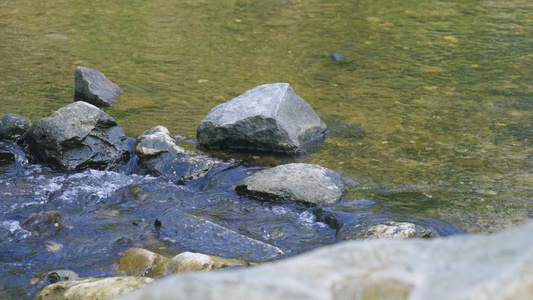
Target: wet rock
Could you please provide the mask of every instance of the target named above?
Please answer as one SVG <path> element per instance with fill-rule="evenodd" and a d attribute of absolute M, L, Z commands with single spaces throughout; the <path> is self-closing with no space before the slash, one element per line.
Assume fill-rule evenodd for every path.
<path fill-rule="evenodd" d="M 288 83 L 277 83 L 258 86 L 227 102 L 214 107 L 203 120 L 197 129 L 197 138 L 200 145 L 211 148 L 217 148 L 224 147 L 267 151 L 298 152 L 304 150 L 305 144 L 323 137 L 326 130 L 326 126 L 309 104 L 298 95 Z"/>
<path fill-rule="evenodd" d="M 379 224 L 371 226 L 361 231 L 356 235 L 349 238 L 348 239 L 362 238 L 367 239 L 385 239 L 408 238 L 432 238 L 437 237 L 440 235 L 428 228 L 423 227 L 409 222 L 386 222 L 388 223 Z"/>
<path fill-rule="evenodd" d="M 166 266 L 168 262 L 168 258 L 147 250 L 140 248 L 132 248 L 127 251 L 123 257 L 121 257 L 118 263 L 118 270 L 129 276 L 143 276 L 154 277 L 164 275 L 167 273 Z"/>
<path fill-rule="evenodd" d="M 119 298 L 121 300 L 154 299 L 279 299 L 421 299 L 509 299 L 524 300 L 533 298 L 533 241 L 530 237 L 533 227 L 533 222 L 498 234 L 488 236 L 476 235 L 427 240 L 417 239 L 354 241 L 323 247 L 299 256 L 251 268 L 221 272 L 175 274 L 158 282 L 147 288 Z"/>
<path fill-rule="evenodd" d="M 214 167 L 222 163 L 220 160 L 199 155 L 185 150 L 177 145 L 176 141 L 165 127 L 158 126 L 143 133 L 138 139 L 134 149 L 135 153 L 139 156 L 142 165 L 149 171 L 157 175 L 161 175 L 179 183 L 204 176 Z"/>
<path fill-rule="evenodd" d="M 64 221 L 57 211 L 43 211 L 45 212 L 34 213 L 29 216 L 21 225 L 21 227 L 33 233 L 35 233 L 43 237 L 48 237 L 53 236 L 69 228 L 66 226 Z"/>
<path fill-rule="evenodd" d="M 234 188 L 241 193 L 268 199 L 282 201 L 295 201 L 307 204 L 334 203 L 340 200 L 346 188 L 338 174 L 331 170 L 317 165 L 300 163 L 292 163 L 260 171 L 244 179 Z"/>
<path fill-rule="evenodd" d="M 153 278 L 141 277 L 111 277 L 109 278 L 88 278 L 73 280 L 63 281 L 49 285 L 39 292 L 35 298 L 37 300 L 54 300 L 58 299 L 67 300 L 83 299 L 90 300 L 90 299 L 99 300 L 111 299 L 115 297 L 129 293 L 140 288 L 144 287 L 153 281 Z"/>
<path fill-rule="evenodd" d="M 10 140 L 16 141 L 20 141 L 25 133 L 29 129 L 31 125 L 31 120 L 25 117 L 15 114 L 5 114 L 0 121 L 0 138 Z"/>
<path fill-rule="evenodd" d="M 56 111 L 50 117 L 41 119 L 32 125 L 25 136 L 30 152 L 38 162 L 51 165 L 65 170 L 80 170 L 88 167 L 99 169 L 110 168 L 128 157 L 129 149 L 126 137 L 122 128 L 118 126 L 115 120 L 98 108 L 85 102 L 75 102 Z"/>
<path fill-rule="evenodd" d="M 89 67 L 80 66 L 76 68 L 75 75 L 75 101 L 84 101 L 99 107 L 105 107 L 110 106 L 116 102 L 115 97 L 123 93 L 123 92 L 117 85 L 113 83 L 102 73 Z"/>
<path fill-rule="evenodd" d="M 234 231 L 212 222 L 183 212 L 178 209 L 171 209 L 158 218 L 162 224 L 160 230 L 160 237 L 170 244 L 192 252 L 207 253 L 221 257 L 242 259 L 251 262 L 258 262 L 273 259 L 283 254 L 283 251 L 277 247 L 255 239 L 245 236 Z"/>
<path fill-rule="evenodd" d="M 8 164 L 15 161 L 15 154 L 10 151 L 4 145 L 0 143 L 0 165 Z"/>
<path fill-rule="evenodd" d="M 177 255 L 171 259 L 168 265 L 168 268 L 170 272 L 174 273 L 190 271 L 210 271 L 229 267 L 246 266 L 246 264 L 244 261 L 233 259 L 225 259 L 220 257 L 212 256 L 200 253 L 184 252 Z"/>

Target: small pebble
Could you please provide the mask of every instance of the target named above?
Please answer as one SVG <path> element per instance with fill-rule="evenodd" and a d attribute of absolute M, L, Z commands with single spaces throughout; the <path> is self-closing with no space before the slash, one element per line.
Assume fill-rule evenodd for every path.
<path fill-rule="evenodd" d="M 342 59 L 341 55 L 335 52 L 334 51 L 331 55 L 332 60 L 334 61 L 338 61 Z"/>

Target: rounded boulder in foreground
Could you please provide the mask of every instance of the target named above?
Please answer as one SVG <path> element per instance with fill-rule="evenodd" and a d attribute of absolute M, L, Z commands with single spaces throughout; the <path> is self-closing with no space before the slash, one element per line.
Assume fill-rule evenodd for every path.
<path fill-rule="evenodd" d="M 326 126 L 309 104 L 297 94 L 288 83 L 275 83 L 258 86 L 227 102 L 214 107 L 199 125 L 197 132 L 197 138 L 200 145 L 210 148 L 219 148 L 223 147 L 264 151 L 299 152 L 303 151 L 305 144 L 323 137 L 326 130 Z"/>
<path fill-rule="evenodd" d="M 238 192 L 271 200 L 284 201 L 294 201 L 312 205 L 323 203 L 334 203 L 340 200 L 346 188 L 339 174 L 329 169 L 313 164 L 295 163 L 275 167 L 258 172 L 253 175 L 242 180 L 235 188 Z"/>

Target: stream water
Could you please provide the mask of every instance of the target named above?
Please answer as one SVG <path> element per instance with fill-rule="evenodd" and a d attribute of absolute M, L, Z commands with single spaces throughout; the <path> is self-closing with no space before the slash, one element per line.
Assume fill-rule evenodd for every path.
<path fill-rule="evenodd" d="M 159 124 L 194 141 L 197 126 L 211 108 L 263 83 L 289 82 L 329 126 L 327 139 L 307 154 L 295 157 L 215 151 L 205 153 L 226 160 L 235 159 L 238 163 L 226 169 L 213 171 L 208 177 L 180 186 L 135 170 L 63 172 L 28 163 L 19 149 L 16 162 L 0 164 L 0 298 L 32 298 L 43 283 L 30 284 L 31 278 L 55 269 L 69 269 L 83 276 L 106 276 L 116 274 L 116 261 L 127 248 L 137 246 L 172 255 L 191 247 L 164 237 L 166 232 L 154 232 L 153 219 L 172 220 L 175 211 L 218 224 L 238 233 L 276 246 L 291 255 L 340 240 L 335 231 L 315 220 L 309 208 L 291 204 L 272 204 L 238 197 L 231 187 L 254 170 L 295 161 L 320 164 L 358 182 L 335 209 L 349 213 L 360 226 L 388 220 L 409 221 L 430 226 L 444 235 L 460 232 L 491 232 L 526 221 L 533 216 L 532 186 L 533 182 L 533 52 L 533 4 L 526 0 L 494 1 L 365 1 L 233 0 L 211 1 L 159 0 L 78 1 L 54 0 L 46 1 L 0 1 L 0 114 L 15 113 L 37 120 L 72 102 L 75 66 L 83 65 L 98 69 L 125 91 L 114 106 L 105 109 L 131 137 Z M 43 211 L 57 211 L 67 227 L 53 237 L 33 234 L 20 226 L 31 214 Z M 231 255 L 206 244 L 195 250 L 211 250 L 218 255 Z M 182 144 L 189 150 L 197 150 L 193 142 Z M 333 51 L 341 55 L 339 62 L 330 58 Z"/>

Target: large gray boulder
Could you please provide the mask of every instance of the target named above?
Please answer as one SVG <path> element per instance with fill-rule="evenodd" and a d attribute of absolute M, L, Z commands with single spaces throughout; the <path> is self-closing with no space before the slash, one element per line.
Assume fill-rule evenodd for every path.
<path fill-rule="evenodd" d="M 309 142 L 323 137 L 326 130 L 325 124 L 307 102 L 297 95 L 291 86 L 287 83 L 276 83 L 258 86 L 227 102 L 214 107 L 203 120 L 197 129 L 197 138 L 200 145 L 211 148 L 217 148 L 224 147 L 257 150 L 289 152 L 299 152 L 303 150 L 305 145 Z"/>
<path fill-rule="evenodd" d="M 156 175 L 161 175 L 179 183 L 189 180 L 196 179 L 205 175 L 214 167 L 222 163 L 220 160 L 199 155 L 184 149 L 176 144 L 177 141 L 171 136 L 167 128 L 160 126 L 154 128 L 146 131 L 138 138 L 134 148 L 135 153 L 139 156 L 141 164 L 152 173 Z"/>
<path fill-rule="evenodd" d="M 0 123 L 0 138 L 3 139 L 18 141 L 22 139 L 23 135 L 24 135 L 31 125 L 31 122 L 29 118 L 15 114 L 6 114 L 1 117 Z"/>
<path fill-rule="evenodd" d="M 117 85 L 112 82 L 102 73 L 89 67 L 80 66 L 76 68 L 75 75 L 75 101 L 84 101 L 99 107 L 105 107 L 110 106 L 116 102 L 115 97 L 123 93 L 123 92 Z"/>
<path fill-rule="evenodd" d="M 340 200 L 346 188 L 342 181 L 340 175 L 329 169 L 314 164 L 296 163 L 292 163 L 260 171 L 244 179 L 236 186 L 235 190 L 243 194 L 259 197 L 276 201 L 294 201 L 312 205 L 324 203 L 334 203 Z"/>
<path fill-rule="evenodd" d="M 405 299 L 416 300 L 479 299 L 492 300 L 507 299 L 520 300 L 533 299 L 533 241 L 531 237 L 533 222 L 492 236 L 454 236 L 450 238 L 352 241 L 321 248 L 299 256 L 255 267 L 225 272 L 177 274 L 155 283 L 149 287 L 118 298 L 122 300 L 153 299 L 194 299 L 198 300 L 241 299 L 253 300 L 258 299 L 284 300 L 309 299 Z"/>
<path fill-rule="evenodd" d="M 51 165 L 62 169 L 75 170 L 83 169 L 88 167 L 102 169 L 111 167 L 123 159 L 127 158 L 130 146 L 126 143 L 127 138 L 122 128 L 118 126 L 115 120 L 97 107 L 85 102 L 75 102 L 56 111 L 50 117 L 41 119 L 34 123 L 27 132 L 25 139 L 29 146 L 30 154 L 34 156 L 38 162 Z"/>

